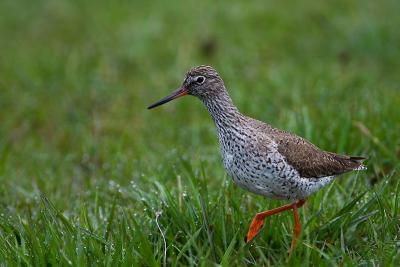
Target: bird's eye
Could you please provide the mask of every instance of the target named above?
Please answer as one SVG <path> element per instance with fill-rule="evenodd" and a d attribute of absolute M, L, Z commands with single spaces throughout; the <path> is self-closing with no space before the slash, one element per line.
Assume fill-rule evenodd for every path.
<path fill-rule="evenodd" d="M 205 80 L 205 77 L 203 76 L 198 76 L 193 80 L 195 80 L 197 84 L 203 84 Z"/>

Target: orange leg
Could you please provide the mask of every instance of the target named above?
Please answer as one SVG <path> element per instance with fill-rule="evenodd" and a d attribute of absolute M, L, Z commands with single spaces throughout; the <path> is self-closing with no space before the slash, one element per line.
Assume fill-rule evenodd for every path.
<path fill-rule="evenodd" d="M 293 209 L 294 219 L 295 222 L 294 227 L 293 238 L 291 246 L 291 252 L 293 250 L 296 244 L 301 231 L 301 227 L 300 220 L 298 212 L 298 208 L 304 205 L 305 201 L 306 200 L 302 199 L 294 203 L 285 205 L 277 208 L 259 213 L 254 217 L 250 225 L 249 230 L 246 236 L 246 243 L 250 242 L 260 231 L 264 223 L 265 218 L 278 213 L 288 210 Z"/>
<path fill-rule="evenodd" d="M 294 223 L 293 236 L 291 245 L 289 254 L 293 251 L 296 245 L 301 232 L 301 226 L 300 219 L 297 206 L 296 204 L 293 208 Z"/>

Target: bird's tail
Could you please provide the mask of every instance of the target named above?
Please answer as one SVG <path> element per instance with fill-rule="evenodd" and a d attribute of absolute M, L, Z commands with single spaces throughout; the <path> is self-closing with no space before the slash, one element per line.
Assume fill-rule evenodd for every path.
<path fill-rule="evenodd" d="M 350 160 L 354 162 L 355 164 L 356 162 L 356 165 L 354 169 L 352 170 L 365 170 L 367 169 L 365 165 L 363 165 L 363 161 L 367 159 L 364 157 L 354 156 L 350 156 Z"/>

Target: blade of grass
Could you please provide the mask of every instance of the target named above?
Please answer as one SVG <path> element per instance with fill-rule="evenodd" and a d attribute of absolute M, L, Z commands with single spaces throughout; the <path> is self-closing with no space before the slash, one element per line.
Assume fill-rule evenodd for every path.
<path fill-rule="evenodd" d="M 235 234 L 230 243 L 223 256 L 222 257 L 220 264 L 220 265 L 224 267 L 225 266 L 230 266 L 229 262 L 231 255 L 233 251 L 234 245 L 236 244 L 237 240 L 237 236 L 239 232 L 239 229 Z"/>

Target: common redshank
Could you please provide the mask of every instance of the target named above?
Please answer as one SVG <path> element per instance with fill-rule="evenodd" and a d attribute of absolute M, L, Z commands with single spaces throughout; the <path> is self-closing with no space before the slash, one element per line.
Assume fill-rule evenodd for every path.
<path fill-rule="evenodd" d="M 185 95 L 193 95 L 200 99 L 207 108 L 217 128 L 220 146 L 224 167 L 235 183 L 248 191 L 274 199 L 289 200 L 290 204 L 256 214 L 251 223 L 245 239 L 248 243 L 259 233 L 266 217 L 288 210 L 292 210 L 294 217 L 294 227 L 290 253 L 294 249 L 301 231 L 301 227 L 298 208 L 304 205 L 307 197 L 333 181 L 336 176 L 350 171 L 366 169 L 363 164 L 364 157 L 359 157 L 340 155 L 322 150 L 308 141 L 296 135 L 273 127 L 265 123 L 241 114 L 232 101 L 226 89 L 223 81 L 215 69 L 209 66 L 199 66 L 191 69 L 186 75 L 181 87 L 173 92 L 168 96 L 148 107 L 148 110 Z"/>

